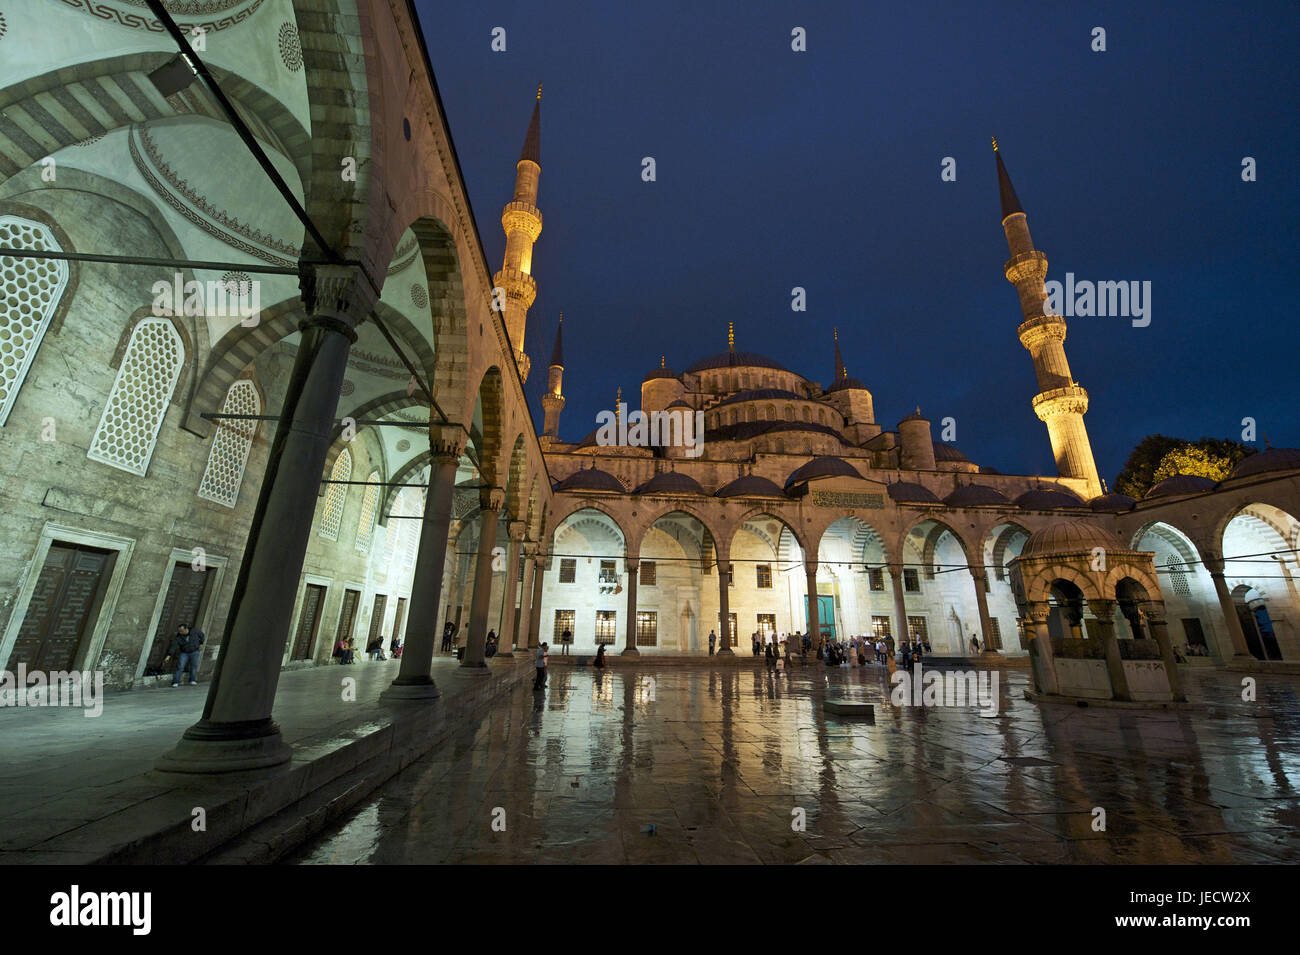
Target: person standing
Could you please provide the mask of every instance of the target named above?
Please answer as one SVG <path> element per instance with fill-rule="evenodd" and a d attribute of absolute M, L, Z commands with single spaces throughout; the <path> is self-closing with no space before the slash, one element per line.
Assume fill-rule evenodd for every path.
<path fill-rule="evenodd" d="M 980 645 L 978 640 L 974 633 L 972 633 L 971 642 L 971 648 L 973 653 L 979 653 L 980 649 Z"/>
<path fill-rule="evenodd" d="M 598 647 L 596 655 L 593 662 L 593 667 L 601 669 L 605 668 L 605 644 L 601 643 Z"/>
<path fill-rule="evenodd" d="M 189 671 L 189 685 L 198 685 L 197 674 L 201 657 L 201 650 L 205 637 L 201 630 L 191 627 L 187 624 L 180 624 L 172 638 L 166 658 L 176 658 L 176 666 L 172 687 L 179 687 L 183 672 Z"/>
<path fill-rule="evenodd" d="M 717 637 L 715 632 L 711 630 L 708 636 L 709 651 L 709 655 L 714 655 Z"/>
<path fill-rule="evenodd" d="M 533 687 L 534 691 L 544 690 L 547 677 L 547 668 L 548 658 L 547 654 L 548 644 L 544 642 L 538 647 L 535 659 L 536 675 L 535 681 Z"/>
<path fill-rule="evenodd" d="M 561 637 L 562 651 L 562 655 L 569 656 L 569 648 L 572 642 L 573 638 L 572 632 L 566 628 L 563 632 Z"/>
<path fill-rule="evenodd" d="M 441 645 L 441 651 L 450 652 L 452 648 L 452 642 L 456 627 L 451 621 L 447 621 L 444 626 Z"/>

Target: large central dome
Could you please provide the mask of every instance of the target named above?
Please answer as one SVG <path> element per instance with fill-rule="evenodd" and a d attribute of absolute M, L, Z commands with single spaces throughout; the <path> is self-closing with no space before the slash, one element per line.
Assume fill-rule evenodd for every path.
<path fill-rule="evenodd" d="M 773 360 L 755 353 L 736 351 L 725 351 L 697 361 L 686 368 L 684 373 L 695 373 L 708 370 L 730 367 L 748 367 L 769 368 L 788 372 L 790 370 Z"/>

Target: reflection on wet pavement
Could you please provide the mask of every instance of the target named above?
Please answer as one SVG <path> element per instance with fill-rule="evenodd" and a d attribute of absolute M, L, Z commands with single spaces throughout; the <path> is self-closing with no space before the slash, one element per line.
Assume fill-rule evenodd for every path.
<path fill-rule="evenodd" d="M 884 674 L 873 668 L 828 670 L 813 664 L 792 670 L 618 669 L 553 668 L 545 695 L 525 684 L 446 747 L 413 764 L 366 801 L 352 817 L 298 854 L 299 863 L 1199 863 L 1281 862 L 1300 858 L 1297 726 L 1300 710 L 1290 677 L 1258 677 L 1258 702 L 1241 702 L 1241 675 L 1220 671 L 1185 674 L 1191 709 L 1175 712 L 1039 706 L 1023 700 L 1027 671 L 1002 670 L 999 715 L 981 718 L 976 708 L 891 707 Z M 876 703 L 875 723 L 821 714 L 826 691 Z"/>

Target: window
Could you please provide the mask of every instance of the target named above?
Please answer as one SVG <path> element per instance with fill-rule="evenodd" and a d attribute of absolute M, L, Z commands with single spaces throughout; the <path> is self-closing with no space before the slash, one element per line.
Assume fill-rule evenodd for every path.
<path fill-rule="evenodd" d="M 1002 649 L 1002 643 L 1000 623 L 997 617 L 990 617 L 991 636 L 993 641 L 993 645 L 992 649 Z"/>
<path fill-rule="evenodd" d="M 336 459 L 331 471 L 321 518 L 319 536 L 328 540 L 337 541 L 344 507 L 346 500 L 348 486 L 345 482 L 350 480 L 352 469 L 352 457 L 349 449 L 344 447 Z"/>
<path fill-rule="evenodd" d="M 567 631 L 572 635 L 575 624 L 575 611 L 571 609 L 556 609 L 555 614 L 552 642 L 557 644 L 562 642 L 562 635 Z"/>
<path fill-rule="evenodd" d="M 1205 648 L 1207 646 L 1201 622 L 1198 618 L 1182 618 L 1182 623 L 1187 645 Z"/>
<path fill-rule="evenodd" d="M 883 592 L 885 588 L 882 568 L 868 568 L 869 580 L 869 587 L 872 592 Z"/>
<path fill-rule="evenodd" d="M 924 641 L 928 640 L 927 618 L 923 616 L 907 616 L 908 630 L 908 638 L 911 640 L 919 640 Z"/>
<path fill-rule="evenodd" d="M 374 526 L 379 492 L 379 473 L 374 470 L 367 479 L 354 545 L 358 552 L 365 553 L 369 550 Z"/>
<path fill-rule="evenodd" d="M 5 423 L 65 290 L 69 275 L 68 262 L 49 259 L 11 257 L 4 260 L 3 294 L 0 298 L 0 379 L 0 427 Z M 0 216 L 0 246 L 62 251 L 50 230 L 42 224 L 13 216 Z"/>
<path fill-rule="evenodd" d="M 601 560 L 600 565 L 599 582 L 603 584 L 611 584 L 616 583 L 616 562 L 612 560 Z"/>
<path fill-rule="evenodd" d="M 920 591 L 918 574 L 916 569 L 908 568 L 903 570 L 904 584 L 904 590 L 909 593 L 919 593 Z"/>
<path fill-rule="evenodd" d="M 595 639 L 597 644 L 614 644 L 616 637 L 616 611 L 598 610 L 596 614 L 595 625 Z"/>
<path fill-rule="evenodd" d="M 1182 596 L 1190 596 L 1190 590 L 1184 565 L 1177 557 L 1171 555 L 1165 560 L 1165 565 L 1168 570 L 1171 587 L 1174 594 Z"/>
<path fill-rule="evenodd" d="M 757 587 L 761 589 L 770 589 L 772 586 L 772 581 L 771 566 L 766 564 L 761 564 L 756 567 Z"/>
<path fill-rule="evenodd" d="M 562 558 L 560 563 L 559 580 L 560 583 L 574 583 L 576 579 L 576 559 L 572 558 Z"/>
<path fill-rule="evenodd" d="M 185 352 L 183 341 L 171 322 L 164 318 L 145 318 L 133 329 L 105 407 L 87 453 L 89 458 L 141 476 L 146 474 L 166 412 L 184 364 Z"/>
<path fill-rule="evenodd" d="M 636 617 L 636 646 L 657 646 L 657 613 L 652 611 L 638 611 Z"/>
<path fill-rule="evenodd" d="M 735 587 L 734 570 L 734 566 L 729 565 L 727 570 L 728 584 L 729 587 Z"/>
<path fill-rule="evenodd" d="M 657 569 L 655 561 L 642 561 L 639 566 L 639 582 L 641 586 L 656 586 L 657 582 Z"/>
<path fill-rule="evenodd" d="M 775 614 L 757 614 L 757 628 L 760 638 L 763 642 L 767 642 L 774 637 L 775 631 Z"/>
<path fill-rule="evenodd" d="M 880 639 L 887 639 L 891 637 L 891 627 L 890 616 L 873 615 L 871 619 L 872 623 L 872 631 L 875 638 Z"/>
<path fill-rule="evenodd" d="M 245 418 L 218 418 L 215 424 L 215 431 L 208 459 L 198 491 L 198 497 L 232 508 L 236 505 L 249 453 L 259 422 Z M 258 415 L 261 410 L 260 397 L 252 381 L 243 378 L 235 382 L 228 391 L 221 409 L 221 414 Z"/>

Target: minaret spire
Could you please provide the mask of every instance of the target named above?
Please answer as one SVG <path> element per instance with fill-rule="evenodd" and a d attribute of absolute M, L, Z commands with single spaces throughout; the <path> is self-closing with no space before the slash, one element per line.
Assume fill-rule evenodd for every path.
<path fill-rule="evenodd" d="M 548 388 L 542 399 L 544 414 L 544 429 L 540 440 L 544 451 L 553 443 L 558 440 L 558 426 L 560 414 L 566 402 L 562 392 L 562 384 L 564 365 L 562 343 L 562 331 L 563 313 L 560 311 L 548 375 Z"/>
<path fill-rule="evenodd" d="M 728 351 L 730 352 L 734 351 L 734 344 L 735 340 L 734 331 L 734 322 L 728 322 Z"/>
<path fill-rule="evenodd" d="M 833 331 L 835 360 L 835 380 L 841 380 L 847 378 L 847 372 L 844 365 L 840 349 L 838 343 L 838 331 L 836 327 Z"/>
<path fill-rule="evenodd" d="M 1006 278 L 1017 288 L 1024 320 L 1018 328 L 1019 340 L 1032 356 L 1040 392 L 1032 401 L 1035 413 L 1047 426 L 1059 476 L 1086 481 L 1086 496 L 1099 496 L 1103 491 L 1083 419 L 1088 407 L 1088 393 L 1073 380 L 1063 346 L 1067 329 L 1063 316 L 1048 313 L 1046 306 L 1047 295 L 1044 284 L 1048 266 L 1047 256 L 1033 246 L 1024 211 L 1012 186 L 997 144 L 994 139 L 1002 212 L 1002 224 L 1011 256 L 1004 268 Z"/>
<path fill-rule="evenodd" d="M 536 205 L 540 172 L 540 108 L 541 86 L 539 82 L 535 104 L 516 169 L 516 180 L 513 199 L 503 209 L 501 220 L 507 241 L 502 269 L 494 277 L 494 286 L 505 290 L 504 319 L 521 377 L 526 380 L 530 369 L 530 361 L 524 350 L 527 313 L 536 298 L 537 288 L 531 273 L 533 246 L 542 231 L 542 216 Z"/>

